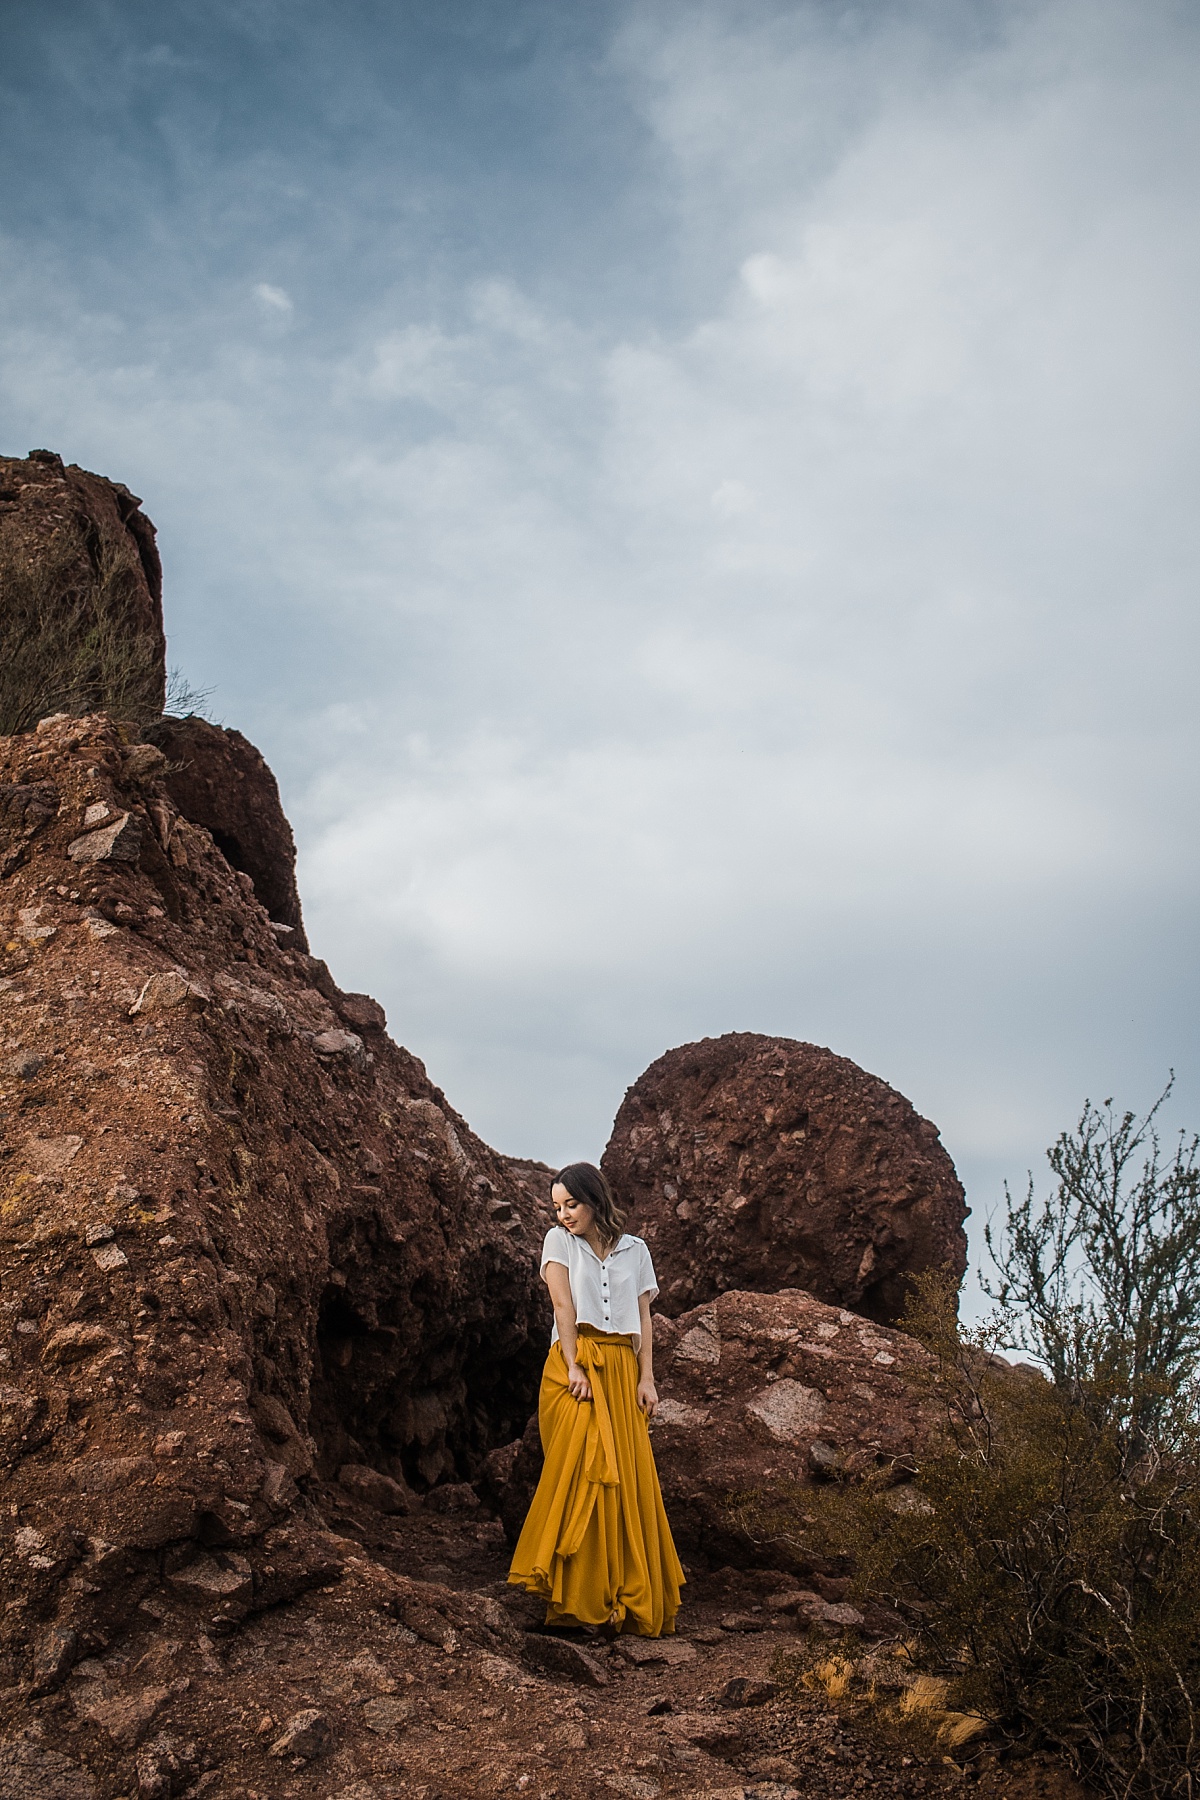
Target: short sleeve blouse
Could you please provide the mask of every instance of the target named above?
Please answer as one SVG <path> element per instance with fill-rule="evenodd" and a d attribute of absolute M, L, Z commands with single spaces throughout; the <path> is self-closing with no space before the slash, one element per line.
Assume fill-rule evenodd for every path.
<path fill-rule="evenodd" d="M 625 1233 L 603 1261 L 584 1238 L 573 1235 L 560 1225 L 546 1232 L 540 1265 L 543 1275 L 548 1262 L 559 1263 L 567 1267 L 577 1322 L 589 1324 L 599 1331 L 631 1335 L 640 1340 L 640 1295 L 648 1293 L 652 1300 L 659 1292 L 649 1249 L 643 1239 Z M 558 1339 L 557 1322 L 552 1333 L 552 1343 Z"/>

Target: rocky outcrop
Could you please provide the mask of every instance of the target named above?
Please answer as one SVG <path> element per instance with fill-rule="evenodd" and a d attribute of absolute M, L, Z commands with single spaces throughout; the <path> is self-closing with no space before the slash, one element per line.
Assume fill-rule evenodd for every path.
<path fill-rule="evenodd" d="M 153 527 L 129 488 L 69 465 L 53 452 L 38 450 L 23 459 L 0 458 L 0 733 L 27 730 L 42 716 L 58 709 L 80 714 L 103 706 L 122 718 L 144 721 L 162 712 L 166 685 L 161 569 Z"/>
<path fill-rule="evenodd" d="M 206 828 L 233 868 L 249 875 L 272 922 L 292 928 L 291 948 L 307 950 L 295 875 L 295 845 L 273 775 L 259 751 L 241 734 L 196 717 L 165 718 L 166 656 L 162 608 L 162 576 L 154 528 L 129 488 L 70 465 L 50 451 L 34 451 L 27 459 L 0 459 L 0 731 L 21 732 L 56 710 L 78 715 L 102 709 L 140 726 L 168 761 L 158 772 L 168 799 L 185 818 Z"/>
<path fill-rule="evenodd" d="M 882 1473 L 884 1479 L 904 1484 L 931 1423 L 927 1355 L 912 1338 L 842 1309 L 829 1307 L 798 1290 L 772 1295 L 730 1292 L 675 1319 L 655 1315 L 655 1365 L 661 1405 L 651 1428 L 655 1456 L 672 1529 L 683 1552 L 697 1551 L 713 1561 L 808 1573 L 825 1567 L 825 1555 L 806 1528 L 804 1491 L 820 1484 Z M 541 1469 L 541 1449 L 534 1417 L 519 1443 L 495 1450 L 484 1475 L 511 1538 L 519 1532 Z"/>
<path fill-rule="evenodd" d="M 795 1290 L 773 1295 L 731 1292 L 674 1320 L 657 1320 L 655 1358 L 663 1400 L 651 1430 L 669 1515 L 681 1541 L 714 1559 L 804 1570 L 819 1566 L 820 1553 L 806 1534 L 803 1489 L 877 1473 L 902 1485 L 914 1469 L 914 1458 L 930 1427 L 928 1358 L 912 1338 Z"/>
<path fill-rule="evenodd" d="M 290 928 L 286 947 L 307 951 L 295 871 L 296 851 L 292 831 L 281 804 L 277 782 L 261 753 L 239 731 L 222 728 L 194 715 L 184 718 L 165 717 L 152 723 L 142 735 L 164 752 L 168 765 L 160 774 L 167 798 L 184 818 L 207 829 L 231 867 L 250 876 L 256 896 L 274 923 Z"/>
<path fill-rule="evenodd" d="M 920 1430 L 916 1346 L 805 1294 L 728 1294 L 658 1328 L 664 1405 L 654 1433 L 668 1501 L 689 1566 L 681 1637 L 582 1647 L 531 1633 L 541 1608 L 505 1583 L 504 1531 L 479 1495 L 524 1507 L 537 1474 L 536 1427 L 517 1437 L 533 1406 L 550 1320 L 536 1265 L 552 1171 L 487 1149 L 387 1030 L 377 1001 L 342 991 L 304 943 L 290 834 L 269 769 L 244 738 L 196 720 L 162 720 L 162 641 L 154 535 L 127 491 L 36 452 L 0 491 L 0 706 L 25 729 L 0 740 L 0 1271 L 0 1800 L 169 1800 L 173 1796 L 394 1800 L 409 1790 L 457 1800 L 533 1789 L 535 1777 L 584 1800 L 672 1791 L 787 1800 L 812 1777 L 826 1793 L 929 1794 L 930 1782 L 848 1754 L 821 1701 L 799 1733 L 774 1671 L 799 1630 L 888 1631 L 846 1603 L 844 1581 L 794 1540 L 810 1485 L 879 1466 L 899 1480 Z"/>
<path fill-rule="evenodd" d="M 966 1268 L 965 1195 L 936 1128 L 887 1084 L 829 1050 L 788 1039 L 738 1032 L 673 1049 L 653 1063 L 625 1095 L 603 1161 L 604 1172 L 631 1213 L 630 1229 L 646 1235 L 662 1279 L 661 1310 L 675 1315 L 733 1288 L 766 1292 L 796 1287 L 882 1322 L 895 1322 L 903 1312 L 910 1277 L 928 1269 L 947 1270 L 959 1281 Z"/>
<path fill-rule="evenodd" d="M 534 1254 L 549 1216 L 545 1200 L 471 1133 L 413 1056 L 390 1041 L 377 1003 L 339 990 L 322 963 L 297 950 L 205 827 L 178 810 L 164 753 L 104 717 L 62 717 L 0 743 L 0 1013 L 0 1248 L 5 1272 L 0 1350 L 0 1456 L 14 1529 L 0 1552 L 0 1683 L 19 1677 L 53 1687 L 88 1648 L 108 1641 L 165 1573 L 214 1631 L 331 1575 L 339 1562 L 303 1498 L 306 1485 L 347 1465 L 386 1476 L 401 1493 L 474 1477 L 491 1446 L 519 1432 L 532 1406 L 549 1325 Z"/>

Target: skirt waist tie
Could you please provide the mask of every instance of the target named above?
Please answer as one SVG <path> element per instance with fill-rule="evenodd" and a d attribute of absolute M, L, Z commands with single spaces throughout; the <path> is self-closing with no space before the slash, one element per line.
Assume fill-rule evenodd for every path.
<path fill-rule="evenodd" d="M 612 1421 L 603 1384 L 593 1378 L 593 1372 L 601 1365 L 603 1357 L 602 1341 L 581 1333 L 577 1336 L 576 1361 L 589 1376 L 591 1415 L 588 1422 L 585 1461 L 585 1477 L 588 1482 L 609 1486 L 620 1486 Z"/>
<path fill-rule="evenodd" d="M 596 1499 L 596 1487 L 620 1488 L 620 1478 L 612 1420 L 603 1383 L 596 1378 L 596 1372 L 603 1364 L 605 1350 L 616 1341 L 626 1345 L 630 1340 L 599 1339 L 580 1331 L 577 1338 L 576 1361 L 588 1376 L 592 1400 L 577 1404 L 587 1408 L 584 1453 L 582 1461 L 583 1480 L 565 1527 L 561 1550 L 564 1557 L 575 1554 L 583 1541 Z"/>

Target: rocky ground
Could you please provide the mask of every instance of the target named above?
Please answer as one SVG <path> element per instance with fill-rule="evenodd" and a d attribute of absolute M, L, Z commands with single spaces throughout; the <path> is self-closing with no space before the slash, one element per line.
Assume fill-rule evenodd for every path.
<path fill-rule="evenodd" d="M 0 1694 L 0 1800 L 161 1800 L 183 1794 L 217 1800 L 462 1800 L 525 1796 L 530 1800 L 652 1800 L 658 1795 L 730 1800 L 835 1800 L 854 1795 L 908 1796 L 957 1793 L 1065 1800 L 1076 1790 L 1053 1768 L 1032 1762 L 1001 1769 L 986 1752 L 973 1761 L 949 1762 L 935 1743 L 901 1730 L 892 1716 L 906 1677 L 894 1647 L 795 1609 L 796 1581 L 774 1572 L 690 1567 L 680 1634 L 673 1640 L 572 1641 L 538 1634 L 539 1606 L 505 1582 L 508 1554 L 500 1525 L 477 1506 L 443 1513 L 426 1509 L 392 1520 L 329 1487 L 314 1496 L 337 1531 L 329 1543 L 343 1570 L 328 1586 L 254 1617 L 229 1636 L 215 1631 L 197 1592 L 166 1580 L 140 1603 L 144 1624 L 115 1649 L 78 1663 L 62 1690 L 31 1700 L 18 1688 Z M 852 1692 L 838 1702 L 799 1676 L 834 1652 L 853 1664 Z"/>

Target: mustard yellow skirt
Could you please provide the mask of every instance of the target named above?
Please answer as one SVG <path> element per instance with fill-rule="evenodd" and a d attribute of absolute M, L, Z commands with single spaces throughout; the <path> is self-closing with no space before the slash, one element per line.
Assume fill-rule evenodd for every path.
<path fill-rule="evenodd" d="M 601 1625 L 611 1621 L 626 1633 L 651 1637 L 672 1633 L 684 1578 L 665 1513 L 645 1416 L 637 1404 L 638 1366 L 631 1337 L 596 1333 L 581 1327 L 576 1355 L 590 1382 L 593 1400 L 581 1403 L 570 1394 L 566 1362 L 558 1342 L 552 1345 L 544 1368 L 539 1397 L 539 1428 L 546 1462 L 514 1554 L 508 1581 L 547 1599 L 546 1624 Z"/>

